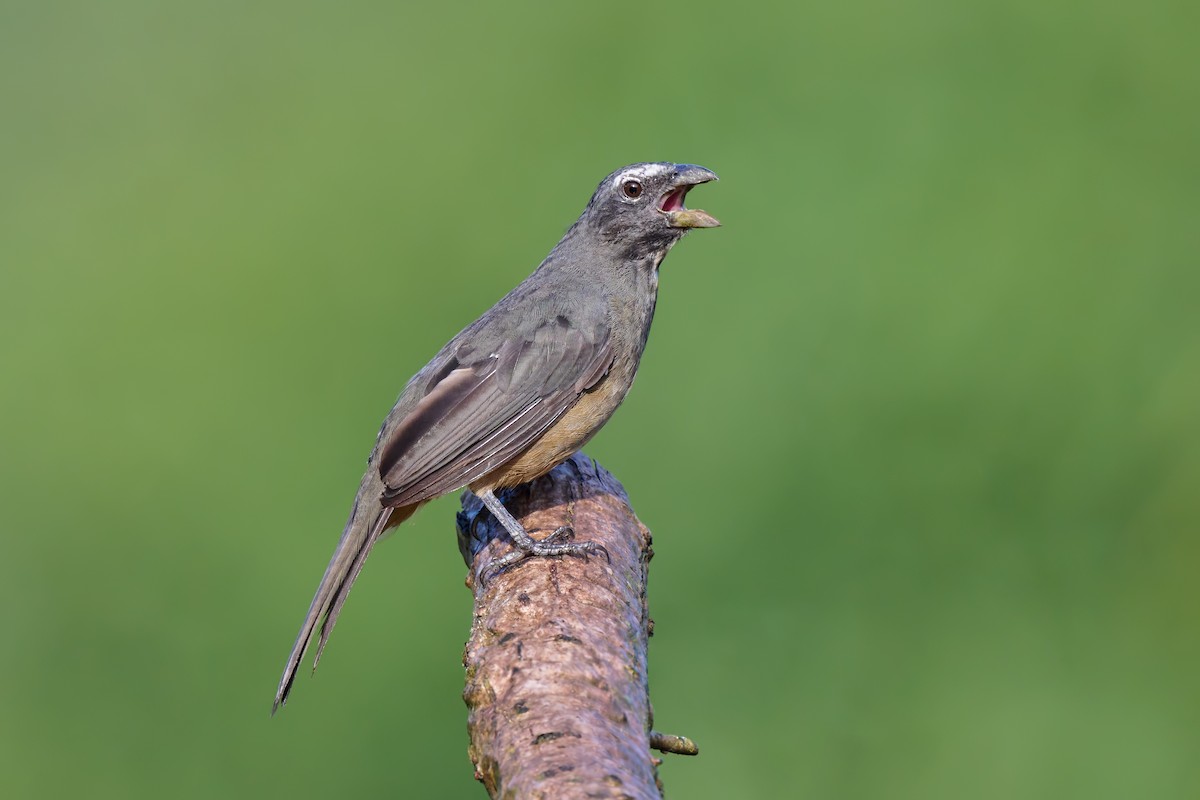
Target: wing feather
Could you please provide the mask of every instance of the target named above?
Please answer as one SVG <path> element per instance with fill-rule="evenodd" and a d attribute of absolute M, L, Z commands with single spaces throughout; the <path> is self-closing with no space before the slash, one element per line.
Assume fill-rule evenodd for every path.
<path fill-rule="evenodd" d="M 506 338 L 494 351 L 472 358 L 469 352 L 455 353 L 455 368 L 443 373 L 411 411 L 382 437 L 378 468 L 386 486 L 382 499 L 388 506 L 407 506 L 463 487 L 505 463 L 534 442 L 607 372 L 613 357 L 607 327 L 593 328 L 585 333 L 560 316 L 523 335 Z"/>

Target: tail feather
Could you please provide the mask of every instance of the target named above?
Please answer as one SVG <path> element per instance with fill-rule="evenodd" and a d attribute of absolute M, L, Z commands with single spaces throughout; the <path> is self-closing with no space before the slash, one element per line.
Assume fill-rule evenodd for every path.
<path fill-rule="evenodd" d="M 326 612 L 321 628 L 313 663 L 313 671 L 317 667 L 326 644 L 348 595 L 350 588 L 357 579 L 368 556 L 375 542 L 381 538 L 383 531 L 388 525 L 393 509 L 386 509 L 369 537 L 358 551 L 351 565 L 348 573 L 332 597 L 332 603 Z"/>
<path fill-rule="evenodd" d="M 377 478 L 371 470 L 365 477 L 340 540 L 321 580 L 292 649 L 276 693 L 272 713 L 286 702 L 300 665 L 315 634 L 318 623 L 324 620 L 320 632 L 314 669 L 349 592 L 374 544 L 390 524 L 397 524 L 412 514 L 413 509 L 395 509 L 382 507 L 378 500 Z"/>

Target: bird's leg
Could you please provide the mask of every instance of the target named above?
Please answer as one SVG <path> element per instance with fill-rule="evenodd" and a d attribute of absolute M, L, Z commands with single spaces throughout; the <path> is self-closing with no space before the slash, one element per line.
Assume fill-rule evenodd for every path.
<path fill-rule="evenodd" d="M 502 557 L 491 562 L 487 570 L 492 575 L 531 556 L 554 556 L 569 555 L 582 557 L 586 559 L 593 554 L 602 553 L 607 557 L 608 553 L 602 545 L 589 541 L 575 543 L 571 541 L 573 530 L 568 526 L 561 527 L 543 541 L 534 540 L 524 528 L 508 511 L 490 489 L 476 494 L 510 535 L 516 549 Z"/>

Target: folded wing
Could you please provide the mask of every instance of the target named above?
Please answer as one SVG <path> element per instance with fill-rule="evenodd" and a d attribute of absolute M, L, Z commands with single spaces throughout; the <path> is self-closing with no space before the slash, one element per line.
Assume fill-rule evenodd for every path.
<path fill-rule="evenodd" d="M 533 443 L 606 374 L 613 360 L 608 327 L 603 325 L 578 326 L 561 316 L 501 340 L 486 350 L 474 352 L 462 347 L 448 357 L 428 391 L 406 416 L 381 436 L 378 467 L 387 489 L 382 493 L 385 505 L 397 507 L 428 500 L 470 484 L 505 463 Z"/>

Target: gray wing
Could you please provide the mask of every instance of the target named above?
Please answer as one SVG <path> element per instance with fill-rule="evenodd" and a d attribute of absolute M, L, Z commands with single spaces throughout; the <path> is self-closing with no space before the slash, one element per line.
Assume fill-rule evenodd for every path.
<path fill-rule="evenodd" d="M 469 484 L 496 469 L 533 443 L 607 373 L 614 359 L 607 324 L 578 326 L 562 315 L 494 342 L 481 351 L 464 344 L 451 351 L 439 367 L 425 394 L 400 421 L 380 435 L 378 468 L 386 486 L 382 496 L 385 505 L 397 507 L 431 499 Z"/>

